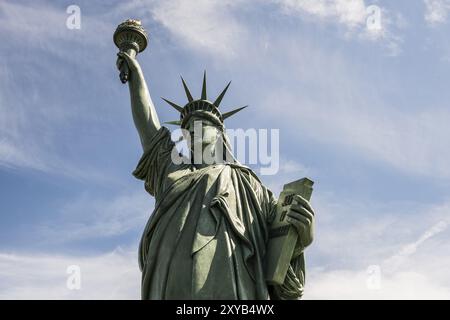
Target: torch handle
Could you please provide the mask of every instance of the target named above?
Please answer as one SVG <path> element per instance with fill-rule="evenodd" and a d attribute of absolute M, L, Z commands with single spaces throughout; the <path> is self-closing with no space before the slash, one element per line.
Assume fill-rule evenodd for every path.
<path fill-rule="evenodd" d="M 120 68 L 120 74 L 119 76 L 122 83 L 124 84 L 128 81 L 130 72 L 129 70 L 128 63 L 125 61 L 124 60 Z M 131 48 L 124 51 L 122 52 L 125 52 L 134 59 L 136 56 L 136 51 L 133 49 Z"/>

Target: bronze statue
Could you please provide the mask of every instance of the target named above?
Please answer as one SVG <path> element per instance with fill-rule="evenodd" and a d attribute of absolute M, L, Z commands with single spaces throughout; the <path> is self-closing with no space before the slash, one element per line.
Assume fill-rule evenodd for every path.
<path fill-rule="evenodd" d="M 135 177 L 144 181 L 147 192 L 155 198 L 155 208 L 147 224 L 140 243 L 139 262 L 142 273 L 142 299 L 297 299 L 302 296 L 304 283 L 304 250 L 313 240 L 314 211 L 306 198 L 296 194 L 285 215 L 286 220 L 296 232 L 293 254 L 282 284 L 268 282 L 265 275 L 266 255 L 271 225 L 277 214 L 277 200 L 251 169 L 239 163 L 233 156 L 225 133 L 224 120 L 242 109 L 225 112 L 218 109 L 229 84 L 225 88 L 213 102 L 208 99 L 206 89 L 206 72 L 203 78 L 203 87 L 200 99 L 194 99 L 183 78 L 182 82 L 188 101 L 183 107 L 166 100 L 180 115 L 180 119 L 169 123 L 180 126 L 192 151 L 200 149 L 203 154 L 207 153 L 216 160 L 212 163 L 204 161 L 196 163 L 190 159 L 181 163 L 175 163 L 172 158 L 176 149 L 169 130 L 160 124 L 157 113 L 150 96 L 142 70 L 135 56 L 136 52 L 142 51 L 143 40 L 147 46 L 147 36 L 137 20 L 128 20 L 120 27 L 132 33 L 124 39 L 142 42 L 130 50 L 125 45 L 118 54 L 117 66 L 121 73 L 122 82 L 128 81 L 133 119 L 137 129 L 143 149 L 143 155 L 133 173 Z M 194 135 L 196 125 L 200 127 L 201 137 Z"/>

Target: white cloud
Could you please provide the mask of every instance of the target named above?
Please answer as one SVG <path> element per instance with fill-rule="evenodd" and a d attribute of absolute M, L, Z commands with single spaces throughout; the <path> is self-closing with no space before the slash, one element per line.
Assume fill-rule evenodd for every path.
<path fill-rule="evenodd" d="M 233 12 L 241 6 L 246 5 L 247 1 L 201 1 L 195 4 L 185 1 L 149 1 L 145 2 L 135 2 L 121 8 L 129 12 L 140 10 L 151 14 L 153 18 L 164 26 L 186 45 L 220 55 L 221 58 L 234 56 L 238 51 L 240 45 L 248 36 L 248 27 L 239 20 Z M 104 46 L 104 42 L 98 40 L 88 31 L 94 29 L 102 34 L 114 27 L 107 23 L 95 23 L 98 19 L 88 16 L 82 11 L 84 37 L 76 37 L 75 33 L 65 28 L 66 12 L 52 7 L 30 8 L 5 2 L 2 6 L 3 13 L 1 30 L 5 33 L 13 33 L 27 45 L 44 46 L 54 54 L 62 56 L 64 51 L 59 50 L 58 46 L 52 45 L 52 40 L 81 41 Z M 56 157 L 48 156 L 51 152 L 51 136 L 45 146 L 39 141 L 32 142 L 32 137 L 41 135 L 25 133 L 32 128 L 29 122 L 28 106 L 19 103 L 13 107 L 16 112 L 10 112 L 11 106 L 0 106 L 5 125 L 1 136 L 0 161 L 6 166 L 26 166 L 48 171 L 52 170 L 67 173 L 71 176 L 77 176 L 89 171 L 84 177 L 95 177 L 94 170 L 79 169 Z M 294 1 L 285 0 L 277 2 L 280 7 L 294 13 L 305 13 L 311 16 L 330 20 L 343 25 L 350 30 L 359 29 L 361 38 L 365 36 L 367 14 L 365 2 L 361 0 L 347 1 Z M 38 118 L 45 115 L 45 121 L 51 123 L 52 116 L 60 120 L 73 111 L 52 107 L 42 111 Z M 9 70 L 5 67 L 1 75 L 3 79 L 7 80 Z M 42 17 L 46 17 L 47 24 L 40 23 Z M 52 136 L 52 130 L 46 130 L 46 134 Z M 14 132 L 13 136 L 4 132 Z M 81 64 L 86 67 L 84 59 Z M 46 42 L 38 40 L 45 38 Z M 60 168 L 59 164 L 67 167 Z M 392 44 L 394 52 L 396 46 Z M 387 32 L 383 27 L 383 32 Z"/>
<path fill-rule="evenodd" d="M 68 52 L 62 42 L 68 43 L 73 47 L 81 44 L 86 45 L 90 45 L 92 49 L 106 46 L 106 42 L 102 40 L 114 29 L 114 25 L 103 19 L 90 15 L 81 8 L 81 29 L 73 30 L 67 28 L 66 21 L 69 15 L 66 11 L 66 7 L 56 6 L 43 3 L 39 3 L 39 5 L 26 5 L 10 2 L 1 2 L 0 7 L 2 14 L 0 18 L 0 31 L 5 34 L 8 34 L 11 40 L 29 48 L 31 47 L 45 49 L 49 54 L 56 55 L 63 59 L 68 60 L 67 54 Z M 94 60 L 85 59 L 82 61 L 78 61 L 79 65 L 83 66 L 91 65 L 99 62 Z"/>
<path fill-rule="evenodd" d="M 27 155 L 22 148 L 18 148 L 16 144 L 12 144 L 4 138 L 0 140 L 0 166 L 11 167 L 23 167 L 30 168 L 42 171 L 48 171 L 49 169 L 47 163 L 36 157 L 30 156 L 30 150 Z"/>
<path fill-rule="evenodd" d="M 328 23 L 344 27 L 346 37 L 356 37 L 364 40 L 379 41 L 385 45 L 391 55 L 397 55 L 400 51 L 401 37 L 395 33 L 397 29 L 402 27 L 404 19 L 398 12 L 395 16 L 384 8 L 366 5 L 365 0 L 288 0 L 252 1 L 246 0 L 232 1 L 204 0 L 193 2 L 180 0 L 168 1 L 136 1 L 122 9 L 132 12 L 140 12 L 141 16 L 145 17 L 146 13 L 163 26 L 183 45 L 200 52 L 205 52 L 218 56 L 222 59 L 237 58 L 243 44 L 261 35 L 252 33 L 250 24 L 242 20 L 236 13 L 240 11 L 248 15 L 250 6 L 265 4 L 275 4 L 278 8 L 277 14 L 281 13 L 309 19 L 314 22 Z M 379 27 L 373 29 L 370 18 L 375 16 L 373 7 L 380 13 L 380 22 Z M 270 14 L 268 11 L 263 14 Z"/>
<path fill-rule="evenodd" d="M 280 36 L 283 53 L 280 60 L 284 63 L 277 72 L 264 62 L 262 55 L 250 54 L 252 61 L 240 61 L 267 66 L 266 72 L 277 77 L 287 65 L 292 76 L 291 83 L 309 83 L 317 95 L 301 92 L 274 87 L 263 107 L 269 117 L 282 117 L 282 123 L 298 128 L 309 139 L 329 146 L 342 147 L 344 152 L 355 152 L 407 172 L 435 177 L 450 177 L 450 151 L 443 137 L 450 136 L 448 126 L 450 115 L 449 111 L 430 108 L 422 112 L 413 109 L 406 113 L 391 106 L 371 88 L 364 87 L 369 81 L 355 75 L 350 60 L 336 53 L 322 52 L 303 42 L 292 43 L 292 36 Z M 316 262 L 308 273 L 306 298 L 417 297 L 448 297 L 449 279 L 447 275 L 449 262 L 445 257 L 449 255 L 447 232 L 449 206 L 444 205 L 438 209 L 424 208 L 417 204 L 397 207 L 401 212 L 373 203 L 354 203 L 341 199 L 337 201 L 322 201 L 318 194 L 313 196 L 318 215 L 317 241 L 310 250 Z M 115 298 L 138 297 L 139 288 L 135 254 L 115 252 L 97 257 L 77 257 L 64 255 L 0 254 L 0 297 Z M 247 27 L 232 14 L 237 8 L 233 2 L 200 1 L 197 7 L 187 2 L 157 2 L 151 9 L 154 19 L 163 25 L 183 44 L 219 55 L 221 59 L 235 55 L 242 40 L 249 36 Z M 65 206 L 58 221 L 41 226 L 40 233 L 50 239 L 65 241 L 120 235 L 135 228 L 143 228 L 151 208 L 150 198 L 141 189 L 138 193 L 121 194 L 113 201 L 97 200 L 87 195 Z M 37 144 L 40 149 L 34 150 L 31 135 L 23 135 L 29 127 L 25 105 L 14 105 L 14 112 L 10 112 L 0 94 L 0 161 L 1 165 L 30 167 L 46 171 L 51 171 L 64 165 L 48 155 L 44 145 Z M 294 14 L 307 15 L 312 18 L 343 26 L 350 36 L 366 37 L 372 35 L 374 40 L 396 41 L 390 30 L 399 22 L 387 13 L 391 25 L 382 25 L 386 34 L 380 38 L 366 32 L 366 22 L 362 8 L 367 5 L 363 1 L 277 1 Z M 50 25 L 65 25 L 65 12 L 37 11 L 8 3 L 3 5 L 1 31 L 9 34 L 14 31 L 26 35 L 24 42 L 36 46 L 44 45 L 39 36 L 49 32 L 41 23 L 41 17 L 48 16 Z M 65 288 L 66 266 L 78 263 L 87 277 L 80 292 L 72 292 Z M 371 264 L 381 264 L 383 275 L 382 290 L 375 292 L 366 290 L 366 267 Z M 303 165 L 286 160 L 281 169 L 287 175 L 304 171 Z M 429 21 L 443 22 L 447 13 L 430 14 Z M 49 39 L 62 39 L 61 30 L 53 29 L 48 35 Z M 7 68 L 1 68 L 1 79 L 8 83 L 11 75 Z M 78 168 L 73 168 L 73 175 L 91 175 Z M 300 106 L 293 110 L 278 108 L 291 105 Z M 114 28 L 101 29 L 108 34 Z M 95 42 L 95 37 L 85 41 Z"/>
<path fill-rule="evenodd" d="M 363 0 L 339 0 L 335 1 L 329 0 L 280 0 L 276 2 L 280 5 L 285 13 L 293 14 L 296 13 L 302 13 L 328 21 L 334 21 L 342 24 L 351 29 L 358 27 L 366 23 L 366 6 Z"/>
<path fill-rule="evenodd" d="M 434 217 L 434 221 L 438 216 L 440 220 L 439 220 L 426 230 L 415 240 L 408 244 L 404 245 L 394 254 L 382 262 L 383 268 L 389 272 L 394 272 L 401 268 L 403 265 L 408 263 L 408 259 L 416 253 L 420 248 L 423 245 L 430 239 L 437 236 L 447 230 L 450 220 L 449 216 L 450 208 L 450 204 L 445 204 L 435 208 L 431 208 L 426 214 Z M 448 237 L 446 241 L 450 240 Z"/>
<path fill-rule="evenodd" d="M 280 161 L 280 173 L 292 174 L 295 173 L 308 174 L 311 170 L 307 168 L 303 164 L 295 160 L 282 158 Z"/>
<path fill-rule="evenodd" d="M 119 195 L 110 199 L 102 199 L 94 198 L 88 194 L 84 194 L 80 197 L 63 206 L 60 215 L 50 221 L 43 222 L 36 228 L 39 234 L 39 238 L 43 238 L 47 241 L 56 242 L 64 242 L 97 238 L 105 238 L 124 234 L 132 230 L 143 229 L 152 211 L 154 201 L 141 187 L 137 192 Z"/>
<path fill-rule="evenodd" d="M 275 78 L 273 87 L 264 93 L 256 103 L 274 123 L 282 123 L 284 128 L 290 133 L 299 132 L 307 139 L 331 148 L 341 148 L 347 152 L 364 156 L 369 161 L 388 165 L 404 173 L 450 179 L 450 151 L 447 140 L 442 138 L 450 135 L 450 112 L 442 105 L 421 105 L 407 110 L 400 104 L 387 100 L 382 91 L 385 86 L 373 81 L 387 81 L 393 87 L 402 85 L 388 69 L 382 74 L 377 70 L 372 69 L 369 61 L 367 66 L 351 61 L 351 57 L 339 52 L 329 53 L 311 41 L 300 39 L 293 43 L 288 37 L 274 40 L 273 46 L 285 48 L 282 61 L 272 66 L 268 66 L 266 72 L 281 72 L 278 70 L 289 70 L 289 85 L 278 86 Z M 367 70 L 365 73 L 356 71 L 360 69 Z M 257 63 L 266 63 L 262 58 Z M 369 72 L 374 71 L 374 78 Z"/>
<path fill-rule="evenodd" d="M 109 107 L 96 101 L 85 101 L 82 93 L 75 95 L 76 89 L 68 87 L 64 79 L 71 79 L 71 72 L 80 73 L 99 69 L 98 76 L 106 70 L 100 65 L 104 59 L 86 59 L 86 48 L 89 47 L 90 57 L 104 54 L 104 47 L 112 43 L 111 35 L 115 27 L 105 19 L 89 15 L 81 7 L 82 23 L 82 30 L 69 30 L 66 26 L 67 15 L 65 8 L 42 3 L 38 5 L 24 5 L 11 2 L 0 2 L 0 33 L 9 35 L 8 46 L 17 46 L 19 53 L 15 55 L 5 55 L 0 64 L 0 79 L 3 85 L 0 89 L 0 167 L 8 169 L 31 169 L 55 176 L 60 176 L 79 181 L 87 181 L 96 183 L 117 184 L 117 177 L 94 164 L 95 158 L 75 160 L 62 150 L 68 150 L 68 144 L 78 143 L 72 140 L 76 133 L 85 139 L 89 136 L 82 127 L 96 128 L 104 126 L 113 112 Z M 112 50 L 110 67 L 114 66 L 114 52 Z M 110 112 L 106 116 L 101 108 L 108 108 Z"/>
<path fill-rule="evenodd" d="M 274 175 L 270 175 L 260 176 L 265 186 L 274 193 L 276 198 L 282 190 L 284 184 L 300 179 L 304 177 L 309 177 L 314 176 L 314 171 L 310 168 L 299 162 L 299 161 L 283 157 L 280 160 L 279 168 L 278 172 Z"/>
<path fill-rule="evenodd" d="M 418 175 L 437 176 L 444 178 L 450 178 L 450 169 L 447 164 L 450 159 L 450 151 L 446 142 L 440 138 L 450 134 L 447 124 L 450 119 L 450 112 L 431 109 L 427 112 L 413 111 L 407 113 L 390 108 L 380 101 L 376 102 L 367 101 L 367 107 L 362 106 L 363 96 L 361 99 L 349 96 L 348 104 L 329 106 L 324 111 L 318 111 L 318 107 L 312 104 L 305 104 L 301 113 L 302 123 L 307 131 L 323 143 L 344 146 L 354 151 L 358 150 L 371 159 L 384 162 L 399 170 Z"/>
<path fill-rule="evenodd" d="M 233 9 L 239 6 L 244 1 L 214 0 L 201 0 L 194 3 L 189 1 L 176 0 L 174 1 L 160 1 L 152 3 L 151 12 L 152 18 L 169 30 L 175 37 L 177 41 L 181 41 L 185 45 L 193 49 L 200 51 L 206 51 L 224 58 L 234 57 L 239 49 L 239 43 L 245 38 L 246 28 L 236 18 L 233 14 Z"/>
<path fill-rule="evenodd" d="M 400 45 L 402 39 L 394 30 L 404 27 L 404 18 L 398 12 L 395 16 L 386 9 L 375 5 L 366 5 L 365 0 L 276 0 L 275 2 L 279 4 L 284 13 L 318 20 L 324 23 L 344 26 L 346 37 L 355 37 L 365 40 L 382 42 L 388 50 L 389 55 L 395 56 L 400 53 Z"/>
<path fill-rule="evenodd" d="M 366 270 L 336 270 L 328 272 L 323 272 L 312 270 L 309 275 L 306 286 L 304 299 L 338 299 L 349 300 L 380 299 L 384 300 L 397 299 L 450 299 L 450 287 L 443 285 L 439 282 L 439 278 L 429 273 L 421 273 L 413 271 L 400 272 L 392 275 L 385 275 L 381 272 L 380 285 L 379 289 L 372 288 L 366 284 L 370 276 Z"/>
<path fill-rule="evenodd" d="M 0 299 L 140 299 L 140 273 L 137 258 L 137 249 L 123 249 L 119 248 L 111 252 L 94 256 L 88 256 L 24 253 L 0 253 Z M 72 265 L 80 266 L 81 276 L 81 290 L 69 290 L 66 285 L 68 277 L 67 268 Z"/>
<path fill-rule="evenodd" d="M 111 177 L 106 177 L 93 168 L 80 166 L 56 152 L 56 140 L 67 121 L 80 116 L 73 108 L 49 103 L 49 99 L 42 96 L 48 93 L 41 89 L 50 89 L 54 84 L 41 85 L 56 73 L 53 63 L 60 60 L 66 61 L 68 65 L 76 63 L 79 71 L 91 67 L 99 61 L 95 59 L 74 59 L 74 48 L 79 49 L 82 45 L 90 45 L 93 56 L 95 50 L 105 45 L 100 36 L 88 30 L 94 29 L 99 35 L 107 34 L 106 30 L 113 30 L 113 27 L 99 19 L 92 18 L 82 12 L 82 29 L 77 31 L 69 30 L 65 25 L 68 15 L 64 8 L 42 4 L 35 6 L 25 5 L 9 2 L 0 2 L 0 33 L 8 35 L 8 46 L 15 46 L 23 60 L 23 64 L 17 64 L 17 55 L 5 55 L 0 64 L 0 78 L 3 84 L 0 90 L 0 166 L 16 168 L 27 168 L 60 175 L 76 179 L 94 181 L 111 181 Z M 29 87 L 24 87 L 23 80 L 33 84 Z M 48 70 L 45 75 L 35 70 Z M 24 67 L 28 61 L 33 61 L 31 66 Z M 41 49 L 49 59 L 42 58 Z M 35 59 L 30 59 L 30 55 L 36 55 Z"/>
<path fill-rule="evenodd" d="M 450 263 L 450 238 L 447 229 L 449 221 L 450 203 L 446 202 L 440 205 L 424 205 L 416 203 L 387 203 L 383 205 L 375 203 L 357 203 L 324 195 L 316 194 L 313 204 L 317 211 L 315 243 L 307 250 L 307 286 L 305 292 L 305 299 L 450 299 L 450 275 L 447 270 Z M 380 273 L 375 275 L 380 278 L 380 288 L 368 285 L 374 275 L 369 273 L 368 268 L 375 265 L 379 267 Z"/>
<path fill-rule="evenodd" d="M 113 182 L 115 177 L 109 177 L 100 172 L 96 169 L 88 166 L 81 167 L 62 158 L 53 152 L 52 148 L 48 148 L 44 145 L 39 145 L 39 142 L 33 140 L 33 138 L 28 138 L 31 132 L 23 133 L 18 133 L 14 138 L 4 133 L 0 129 L 0 167 L 13 168 L 23 168 L 36 170 L 51 174 L 63 176 L 80 181 L 91 181 L 109 183 Z M 2 128 L 6 131 L 16 124 L 10 123 Z M 5 115 L 0 111 L 0 118 Z M 3 117 L 8 119 L 8 116 Z"/>
<path fill-rule="evenodd" d="M 450 0 L 424 0 L 425 5 L 426 9 L 424 18 L 427 23 L 432 26 L 444 23 L 447 21 L 449 11 L 450 11 Z"/>
<path fill-rule="evenodd" d="M 317 234 L 315 242 L 307 251 L 307 285 L 304 299 L 450 299 L 450 275 L 447 270 L 450 263 L 450 241 L 444 225 L 441 221 L 447 221 L 450 203 L 422 208 L 414 204 L 402 208 L 409 213 L 400 212 L 391 202 L 384 207 L 368 203 L 353 203 L 349 201 L 337 201 L 321 196 L 315 198 L 314 204 L 317 210 Z M 79 255 L 55 254 L 0 253 L 0 299 L 139 299 L 140 285 L 140 274 L 137 263 L 137 245 L 129 248 L 119 249 L 104 254 L 87 256 Z M 66 271 L 69 265 L 78 265 L 81 269 L 81 290 L 68 290 L 66 286 L 68 275 Z M 380 289 L 375 289 L 367 286 L 371 276 L 367 271 L 368 265 L 380 265 Z M 413 244 L 416 248 L 402 255 L 402 262 L 390 268 L 390 257 L 394 257 Z M 375 214 L 361 216 L 360 211 L 368 208 Z M 413 212 L 409 207 L 416 208 Z"/>

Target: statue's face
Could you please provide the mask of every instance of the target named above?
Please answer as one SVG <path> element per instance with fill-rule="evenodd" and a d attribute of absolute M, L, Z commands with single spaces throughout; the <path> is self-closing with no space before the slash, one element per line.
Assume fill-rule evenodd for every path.
<path fill-rule="evenodd" d="M 186 140 L 190 141 L 190 146 L 191 150 L 194 150 L 194 147 L 200 147 L 203 151 L 207 146 L 211 146 L 215 144 L 221 133 L 219 129 L 212 122 L 205 119 L 200 118 L 196 117 L 192 117 L 187 124 L 186 129 L 190 136 L 190 140 L 185 136 Z"/>

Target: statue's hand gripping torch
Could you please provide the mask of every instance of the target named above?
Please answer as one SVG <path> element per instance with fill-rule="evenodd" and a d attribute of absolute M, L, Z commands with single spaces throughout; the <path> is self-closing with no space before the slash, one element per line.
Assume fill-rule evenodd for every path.
<path fill-rule="evenodd" d="M 140 21 L 136 20 L 128 19 L 119 25 L 114 33 L 113 38 L 114 43 L 118 47 L 121 52 L 125 52 L 133 58 L 140 52 L 144 51 L 147 46 L 148 42 L 148 36 L 146 31 L 142 26 Z M 120 70 L 120 79 L 122 83 L 126 83 L 129 78 L 129 69 L 127 63 L 122 63 Z"/>

